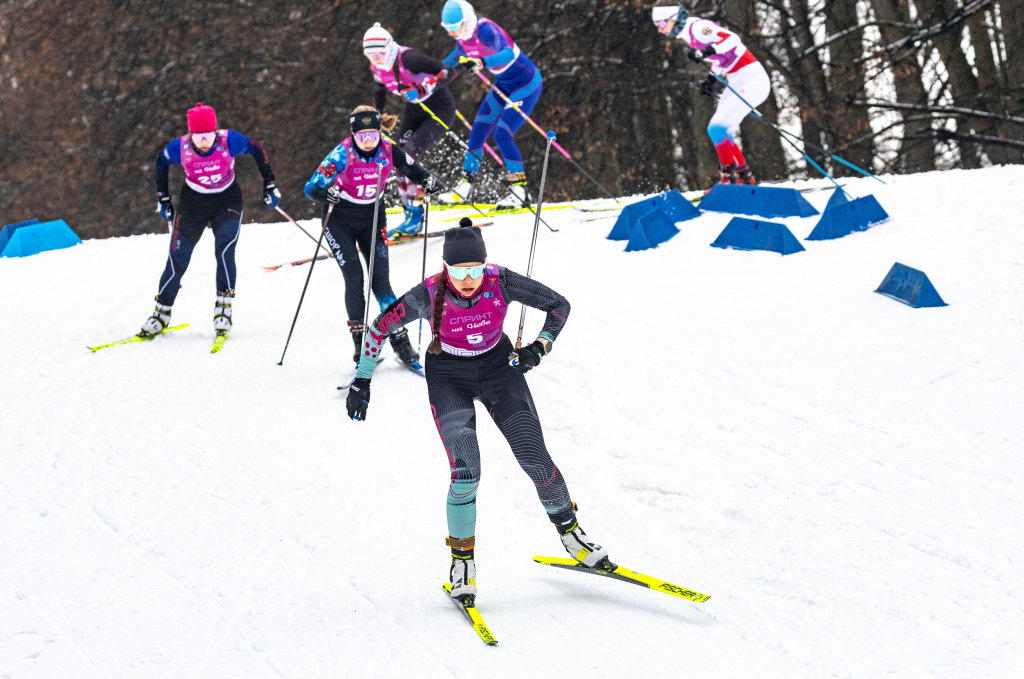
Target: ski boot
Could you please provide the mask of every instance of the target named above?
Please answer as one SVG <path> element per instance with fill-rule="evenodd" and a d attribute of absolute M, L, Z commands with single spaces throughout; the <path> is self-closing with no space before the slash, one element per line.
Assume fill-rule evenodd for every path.
<path fill-rule="evenodd" d="M 579 526 L 578 522 L 573 518 L 568 528 L 558 526 L 562 544 L 571 557 L 586 567 L 605 570 L 613 570 L 617 567 L 610 562 L 607 549 L 597 544 L 586 535 Z"/>
<path fill-rule="evenodd" d="M 362 321 L 357 320 L 355 321 L 347 321 L 354 345 L 354 354 L 353 359 L 354 363 L 358 364 L 361 358 L 364 326 L 363 327 Z"/>
<path fill-rule="evenodd" d="M 474 556 L 475 537 L 460 539 L 448 537 L 445 543 L 452 548 L 452 560 L 450 571 L 451 597 L 463 603 L 472 603 L 477 593 L 476 580 L 476 570 Z"/>
<path fill-rule="evenodd" d="M 406 367 L 423 376 L 423 369 L 420 363 L 418 354 L 412 346 L 408 336 L 408 331 L 404 328 L 400 328 L 391 334 L 390 339 L 391 345 L 398 357 Z"/>
<path fill-rule="evenodd" d="M 451 204 L 469 203 L 472 195 L 476 179 L 476 172 L 464 172 L 463 177 L 459 184 L 450 192 L 438 195 L 435 200 L 440 203 Z"/>
<path fill-rule="evenodd" d="M 737 167 L 733 162 L 728 164 L 721 164 L 720 179 L 718 183 L 725 184 L 737 184 L 737 178 L 736 173 Z"/>
<path fill-rule="evenodd" d="M 737 177 L 736 184 L 752 185 L 756 185 L 757 181 L 755 177 L 747 164 L 745 163 L 735 169 Z"/>
<path fill-rule="evenodd" d="M 233 293 L 222 294 L 218 293 L 215 305 L 215 313 L 213 321 L 215 331 L 218 335 L 230 332 L 232 325 L 232 300 L 235 294 Z"/>
<path fill-rule="evenodd" d="M 510 173 L 507 177 L 510 184 L 511 184 L 509 194 L 495 204 L 495 209 L 515 209 L 531 206 L 532 200 L 527 188 L 526 176 L 524 172 L 517 173 Z"/>
<path fill-rule="evenodd" d="M 141 337 L 150 337 L 159 334 L 169 326 L 172 309 L 171 305 L 164 305 L 157 302 L 153 314 L 141 325 L 141 331 L 137 334 Z"/>
<path fill-rule="evenodd" d="M 419 232 L 423 222 L 423 207 L 418 205 L 404 205 L 405 217 L 404 221 L 397 227 L 387 232 L 387 238 L 392 239 L 413 236 Z"/>

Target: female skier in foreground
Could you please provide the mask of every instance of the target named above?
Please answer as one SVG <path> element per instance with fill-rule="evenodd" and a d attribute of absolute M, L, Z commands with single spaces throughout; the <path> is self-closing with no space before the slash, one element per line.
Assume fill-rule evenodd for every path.
<path fill-rule="evenodd" d="M 416 319 L 430 320 L 433 336 L 426 358 L 426 376 L 431 410 L 450 463 L 451 481 L 447 497 L 448 540 L 452 553 L 450 576 L 452 598 L 471 602 L 476 593 L 474 553 L 476 512 L 475 502 L 480 476 L 480 453 L 476 436 L 474 400 L 481 401 L 508 442 L 521 467 L 533 480 L 541 502 L 569 554 L 586 567 L 614 569 L 606 549 L 595 543 L 580 529 L 565 481 L 546 450 L 538 416 L 523 373 L 538 365 L 563 327 L 571 306 L 565 298 L 538 282 L 486 261 L 486 249 L 478 227 L 460 226 L 445 232 L 443 270 L 414 287 L 378 316 L 367 333 L 356 378 L 347 397 L 348 415 L 354 420 L 365 420 L 370 396 L 370 382 L 383 342 L 390 333 Z M 515 301 L 548 313 L 539 338 L 516 352 L 501 327 L 509 305 Z M 509 364 L 514 351 L 517 355 L 516 367 Z"/>

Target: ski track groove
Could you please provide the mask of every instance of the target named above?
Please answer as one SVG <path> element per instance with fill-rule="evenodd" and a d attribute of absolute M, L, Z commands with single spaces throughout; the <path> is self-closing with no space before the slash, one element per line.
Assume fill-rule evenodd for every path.
<path fill-rule="evenodd" d="M 32 595 L 8 579 L 0 571 L 0 578 L 12 591 L 20 593 L 23 599 L 32 609 L 38 615 L 60 636 L 81 660 L 93 676 L 104 679 L 106 675 L 93 661 L 82 647 L 68 631 L 36 601 Z"/>

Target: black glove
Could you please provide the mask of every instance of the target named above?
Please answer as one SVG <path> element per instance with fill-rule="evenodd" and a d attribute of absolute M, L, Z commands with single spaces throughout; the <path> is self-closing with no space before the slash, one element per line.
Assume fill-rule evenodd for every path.
<path fill-rule="evenodd" d="M 356 378 L 349 388 L 348 394 L 346 400 L 347 411 L 350 418 L 356 421 L 365 421 L 368 406 L 370 399 L 370 384 L 371 380 L 366 378 Z"/>
<path fill-rule="evenodd" d="M 425 193 L 432 195 L 437 193 L 441 190 L 441 186 L 437 179 L 432 176 L 428 176 L 428 177 L 423 184 L 422 187 Z"/>
<path fill-rule="evenodd" d="M 510 355 L 510 365 L 520 373 L 525 373 L 538 365 L 543 357 L 546 353 L 544 344 L 538 339 L 529 345 L 521 347 Z"/>
<path fill-rule="evenodd" d="M 326 195 L 326 201 L 331 204 L 335 205 L 339 203 L 342 199 L 341 191 L 337 186 L 333 186 L 327 190 Z"/>
<path fill-rule="evenodd" d="M 162 192 L 158 192 L 158 203 L 156 211 L 164 221 L 173 221 L 175 214 L 175 210 L 172 204 L 170 196 Z"/>
<path fill-rule="evenodd" d="M 460 59 L 460 64 L 468 73 L 478 73 L 483 67 L 483 62 L 481 59 L 470 57 L 464 57 Z"/>
<path fill-rule="evenodd" d="M 709 74 L 708 78 L 700 84 L 699 94 L 703 96 L 713 96 L 717 80 L 713 75 Z"/>
<path fill-rule="evenodd" d="M 268 210 L 274 210 L 280 203 L 281 195 L 274 182 L 267 182 L 264 187 L 263 198 L 265 204 Z"/>
<path fill-rule="evenodd" d="M 702 49 L 691 48 L 688 53 L 688 58 L 697 63 L 702 63 L 704 59 L 717 53 L 713 45 L 710 45 Z"/>

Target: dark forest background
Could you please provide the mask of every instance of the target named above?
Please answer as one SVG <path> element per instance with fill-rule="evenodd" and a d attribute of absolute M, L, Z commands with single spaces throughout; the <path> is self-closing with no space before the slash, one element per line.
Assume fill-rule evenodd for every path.
<path fill-rule="evenodd" d="M 64 217 L 83 238 L 164 231 L 154 212 L 153 158 L 168 141 L 186 132 L 185 110 L 199 100 L 217 108 L 220 124 L 261 140 L 268 151 L 284 197 L 282 207 L 298 218 L 315 214 L 301 187 L 325 154 L 347 134 L 347 112 L 372 100 L 372 81 L 361 48 L 362 34 L 378 20 L 402 43 L 444 57 L 454 44 L 438 25 L 443 0 L 301 2 L 296 0 L 157 2 L 138 0 L 5 0 L 0 3 L 0 223 Z M 860 166 L 880 172 L 913 172 L 1024 161 L 1024 0 L 705 0 L 687 5 L 738 32 L 773 76 L 773 94 L 760 109 L 772 120 Z M 717 162 L 704 130 L 714 105 L 694 88 L 706 73 L 686 58 L 681 42 L 660 37 L 650 20 L 650 2 L 607 2 L 603 0 L 478 0 L 477 12 L 501 23 L 544 73 L 546 88 L 533 116 L 542 126 L 558 131 L 560 144 L 616 195 L 707 186 L 717 176 Z M 751 165 L 761 180 L 809 176 L 800 155 L 784 148 L 774 130 L 748 117 L 740 134 Z M 554 199 L 597 197 L 600 191 L 554 153 L 549 172 L 549 196 Z M 237 164 L 250 218 L 265 219 L 255 164 L 243 157 Z M 535 190 L 539 178 L 544 138 L 526 126 L 517 136 Z M 452 86 L 462 111 L 471 118 L 485 90 L 474 78 L 462 77 Z M 453 174 L 462 154 L 448 141 L 426 159 L 427 166 Z M 835 175 L 850 173 L 843 165 L 823 163 Z M 180 186 L 180 171 L 173 171 L 172 187 Z M 397 99 L 389 100 L 389 111 L 400 112 Z"/>

